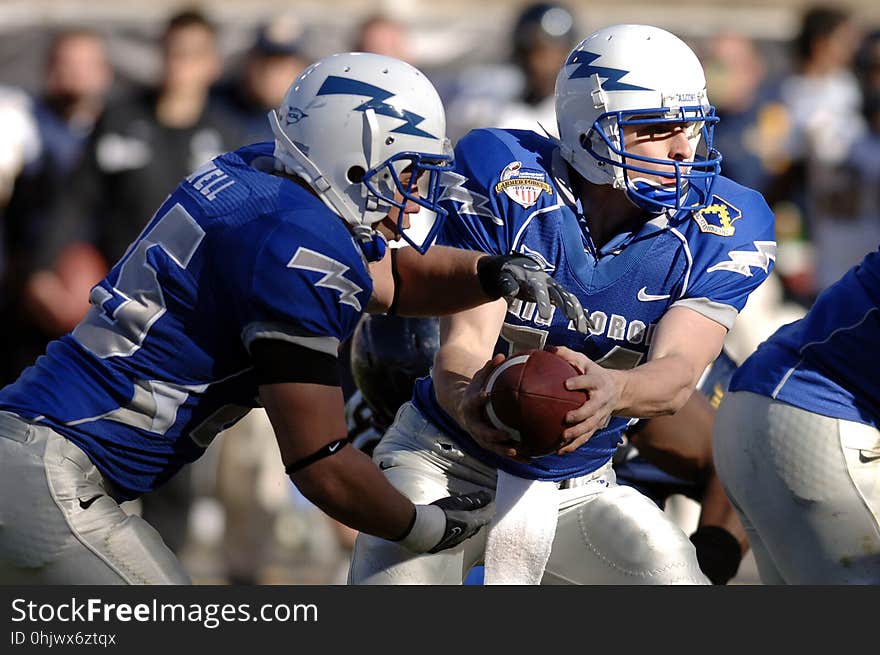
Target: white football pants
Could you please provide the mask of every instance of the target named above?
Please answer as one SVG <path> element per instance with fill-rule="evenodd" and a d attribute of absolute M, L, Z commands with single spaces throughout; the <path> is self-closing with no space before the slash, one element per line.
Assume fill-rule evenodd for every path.
<path fill-rule="evenodd" d="M 13 414 L 0 411 L 0 584 L 188 584 L 190 580 L 180 563 L 153 528 L 140 517 L 127 515 L 110 495 L 109 486 L 82 450 L 49 428 L 28 423 Z"/>
<path fill-rule="evenodd" d="M 720 478 L 747 531 L 762 581 L 766 584 L 880 584 L 880 431 L 863 424 L 826 417 L 753 393 L 742 391 L 726 394 L 716 415 L 713 439 L 715 465 Z"/>
<path fill-rule="evenodd" d="M 650 500 L 631 488 L 617 485 L 610 465 L 599 471 L 610 481 L 610 486 L 601 487 L 572 481 L 561 485 L 558 523 L 542 584 L 709 584 L 698 565 L 694 548 L 685 534 Z M 496 471 L 460 450 L 450 438 L 423 417 L 411 404 L 407 402 L 400 410 L 394 423 L 374 451 L 373 459 L 392 483 L 415 503 L 429 503 L 445 496 L 485 489 L 495 491 Z M 461 584 L 472 566 L 483 561 L 487 532 L 485 528 L 455 548 L 435 554 L 415 555 L 396 543 L 363 534 L 358 536 L 353 554 L 349 577 L 350 584 Z"/>

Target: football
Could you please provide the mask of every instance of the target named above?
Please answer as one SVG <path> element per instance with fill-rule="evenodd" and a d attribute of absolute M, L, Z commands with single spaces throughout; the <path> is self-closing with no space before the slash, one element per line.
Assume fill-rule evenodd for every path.
<path fill-rule="evenodd" d="M 485 384 L 485 389 L 488 395 L 486 410 L 489 420 L 496 428 L 506 431 L 517 444 L 517 450 L 526 457 L 536 457 L 552 453 L 560 447 L 563 432 L 566 428 L 565 417 L 568 412 L 581 406 L 588 398 L 587 393 L 580 390 L 572 391 L 565 388 L 564 381 L 579 374 L 578 369 L 550 351 L 534 350 L 508 358 L 491 373 Z"/>

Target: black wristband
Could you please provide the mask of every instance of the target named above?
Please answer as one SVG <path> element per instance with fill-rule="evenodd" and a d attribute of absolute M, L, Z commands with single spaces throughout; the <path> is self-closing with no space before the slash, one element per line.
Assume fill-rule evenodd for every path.
<path fill-rule="evenodd" d="M 504 295 L 503 291 L 499 283 L 499 279 L 502 266 L 508 261 L 509 256 L 484 256 L 477 260 L 477 275 L 482 290 L 490 299 L 498 299 Z"/>
<path fill-rule="evenodd" d="M 390 253 L 391 267 L 391 272 L 393 283 L 393 294 L 392 301 L 386 313 L 388 315 L 396 315 L 400 292 L 400 287 L 401 283 L 397 264 L 398 248 L 393 248 Z"/>
<path fill-rule="evenodd" d="M 717 526 L 700 526 L 690 537 L 690 541 L 694 544 L 700 568 L 714 585 L 724 585 L 736 575 L 743 555 L 739 542 L 729 531 Z"/>
<path fill-rule="evenodd" d="M 292 475 L 296 472 L 317 461 L 341 451 L 343 447 L 349 443 L 348 438 L 341 438 L 329 443 L 314 453 L 295 462 L 288 464 L 285 468 L 286 475 Z"/>

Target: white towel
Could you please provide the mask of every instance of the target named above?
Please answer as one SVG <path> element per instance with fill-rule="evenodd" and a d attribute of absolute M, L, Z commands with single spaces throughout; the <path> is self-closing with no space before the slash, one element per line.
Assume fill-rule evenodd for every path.
<path fill-rule="evenodd" d="M 555 535 L 558 515 L 559 493 L 556 483 L 549 481 L 526 480 L 499 470 L 495 500 L 496 508 L 495 515 L 488 528 L 484 580 L 486 585 L 508 584 L 515 585 L 539 584 L 548 560 Z"/>

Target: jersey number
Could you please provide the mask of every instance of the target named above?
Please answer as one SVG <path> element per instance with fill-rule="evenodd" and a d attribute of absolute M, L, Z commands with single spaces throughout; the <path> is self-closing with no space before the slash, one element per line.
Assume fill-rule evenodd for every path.
<path fill-rule="evenodd" d="M 89 301 L 93 306 L 85 319 L 73 330 L 73 337 L 85 348 L 98 357 L 130 356 L 140 348 L 151 327 L 166 311 L 165 300 L 156 271 L 146 258 L 152 248 L 161 248 L 174 263 L 182 269 L 187 267 L 206 233 L 180 204 L 175 204 L 132 245 L 121 261 L 119 274 L 115 285 L 111 287 L 104 282 L 92 288 Z"/>

